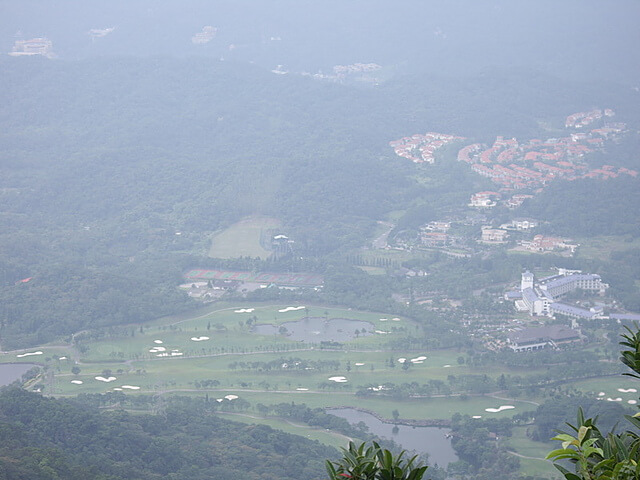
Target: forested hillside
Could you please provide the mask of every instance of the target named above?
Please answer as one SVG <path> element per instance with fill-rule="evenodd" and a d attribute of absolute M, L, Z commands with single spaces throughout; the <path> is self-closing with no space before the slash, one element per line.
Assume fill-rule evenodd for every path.
<path fill-rule="evenodd" d="M 325 458 L 335 458 L 336 450 L 302 438 L 259 425 L 245 425 L 224 420 L 212 415 L 212 406 L 194 399 L 182 405 L 167 406 L 162 415 L 137 415 L 119 411 L 101 413 L 81 403 L 49 399 L 13 387 L 0 392 L 0 478 L 11 480 L 27 480 L 61 478 L 70 480 L 107 479 L 136 479 L 187 478 L 192 479 L 235 478 L 242 472 L 242 478 L 253 480 L 275 480 L 283 477 L 312 480 L 323 476 Z"/>

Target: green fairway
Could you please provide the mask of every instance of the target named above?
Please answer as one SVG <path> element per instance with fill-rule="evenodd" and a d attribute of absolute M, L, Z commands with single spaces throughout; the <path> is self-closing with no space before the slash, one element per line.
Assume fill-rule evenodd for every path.
<path fill-rule="evenodd" d="M 261 241 L 265 235 L 269 237 L 272 230 L 280 228 L 281 224 L 279 220 L 269 217 L 254 216 L 246 218 L 232 225 L 223 231 L 218 233 L 213 237 L 211 247 L 209 251 L 209 256 L 213 258 L 236 258 L 246 256 L 264 259 L 268 258 L 271 252 L 266 249 Z"/>
<path fill-rule="evenodd" d="M 289 433 L 302 436 L 312 440 L 316 440 L 324 444 L 337 448 L 342 447 L 346 447 L 350 439 L 343 435 L 319 428 L 309 427 L 309 426 L 274 417 L 263 417 L 251 414 L 220 412 L 217 414 L 234 421 L 250 424 L 258 424 L 267 425 L 275 429 L 281 430 Z"/>

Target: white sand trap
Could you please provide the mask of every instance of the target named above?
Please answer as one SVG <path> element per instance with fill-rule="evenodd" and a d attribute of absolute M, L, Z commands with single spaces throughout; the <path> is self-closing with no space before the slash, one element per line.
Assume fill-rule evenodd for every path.
<path fill-rule="evenodd" d="M 114 387 L 113 390 L 116 391 L 123 391 L 123 389 L 119 387 Z"/>
<path fill-rule="evenodd" d="M 163 341 L 161 340 L 157 340 L 159 339 L 153 341 L 155 342 L 153 343 L 158 344 L 163 344 Z"/>
<path fill-rule="evenodd" d="M 293 311 L 302 310 L 306 308 L 305 306 L 301 306 L 295 307 L 292 306 L 281 309 L 279 309 L 278 312 L 283 313 L 290 312 L 288 311 Z"/>
<path fill-rule="evenodd" d="M 471 417 L 474 419 L 480 419 L 483 417 L 480 415 L 475 415 Z"/>
<path fill-rule="evenodd" d="M 399 357 L 397 361 L 400 363 L 404 363 L 408 360 L 406 358 L 402 357 L 400 359 Z"/>
<path fill-rule="evenodd" d="M 226 395 L 224 398 L 230 401 L 240 398 L 236 395 L 229 394 L 231 395 Z"/>
<path fill-rule="evenodd" d="M 314 335 L 318 335 L 322 332 L 318 331 L 312 331 L 311 333 Z"/>
<path fill-rule="evenodd" d="M 223 402 L 224 399 L 220 398 L 218 398 L 215 400 L 219 403 Z"/>
<path fill-rule="evenodd" d="M 71 383 L 74 384 L 79 385 L 83 384 L 83 381 L 79 380 L 72 380 Z"/>
<path fill-rule="evenodd" d="M 622 400 L 622 398 L 621 397 L 613 398 L 609 397 L 605 400 L 612 402 L 621 402 Z"/>
<path fill-rule="evenodd" d="M 391 333 L 387 331 L 375 330 L 375 333 L 378 334 L 386 334 Z"/>
<path fill-rule="evenodd" d="M 96 376 L 95 378 L 96 380 L 108 383 L 116 380 L 116 377 L 112 376 L 106 378 L 102 376 Z"/>
<path fill-rule="evenodd" d="M 171 356 L 181 356 L 184 354 L 181 352 L 171 352 Z"/>
<path fill-rule="evenodd" d="M 160 353 L 155 356 L 159 357 L 168 357 L 169 355 L 170 354 L 166 352 L 164 353 Z"/>
<path fill-rule="evenodd" d="M 635 400 L 628 400 L 627 403 L 633 405 L 637 404 L 637 401 Z"/>
<path fill-rule="evenodd" d="M 162 352 L 166 351 L 166 348 L 161 346 L 157 346 L 159 347 L 154 347 L 148 351 L 151 353 L 155 353 Z"/>
<path fill-rule="evenodd" d="M 68 358 L 65 356 L 61 357 L 60 356 L 58 360 L 65 360 Z"/>
<path fill-rule="evenodd" d="M 442 367 L 444 368 L 451 368 L 451 365 L 449 364 L 447 364 Z"/>
<path fill-rule="evenodd" d="M 391 319 L 393 320 L 391 321 L 397 322 L 401 321 L 401 319 L 397 317 L 395 317 Z"/>
<path fill-rule="evenodd" d="M 43 353 L 42 351 L 38 351 L 34 352 L 30 352 L 16 355 L 17 358 L 21 358 L 29 356 L 40 355 L 44 354 Z"/>
<path fill-rule="evenodd" d="M 422 363 L 428 358 L 425 356 L 421 356 L 414 358 L 410 360 L 413 363 Z"/>
<path fill-rule="evenodd" d="M 307 391 L 310 389 L 302 387 L 299 387 L 295 389 L 298 391 Z"/>
<path fill-rule="evenodd" d="M 616 390 L 622 393 L 637 393 L 637 389 L 633 388 L 626 389 L 620 388 L 619 388 Z"/>
<path fill-rule="evenodd" d="M 516 406 L 508 405 L 502 405 L 497 408 L 486 408 L 485 411 L 487 412 L 494 413 L 498 413 L 505 410 L 514 409 L 515 407 Z"/>
<path fill-rule="evenodd" d="M 412 359 L 411 362 L 413 364 L 423 364 L 424 362 L 425 361 Z"/>
<path fill-rule="evenodd" d="M 122 389 L 138 390 L 142 387 L 137 386 L 127 385 L 122 385 Z"/>
<path fill-rule="evenodd" d="M 345 376 L 332 376 L 334 377 L 329 377 L 329 380 L 338 383 L 344 383 L 348 381 Z"/>
<path fill-rule="evenodd" d="M 605 392 L 600 392 L 599 391 L 598 396 L 603 397 L 601 396 L 605 396 Z"/>
<path fill-rule="evenodd" d="M 385 322 L 389 320 L 386 318 L 380 318 L 379 321 L 381 322 Z"/>
<path fill-rule="evenodd" d="M 356 365 L 354 366 L 362 366 L 366 364 L 363 362 L 358 362 L 354 364 Z"/>
<path fill-rule="evenodd" d="M 199 337 L 191 337 L 191 340 L 197 342 L 209 340 L 210 338 L 206 336 L 201 336 Z"/>
<path fill-rule="evenodd" d="M 236 313 L 251 313 L 256 309 L 252 308 L 243 308 L 233 311 Z"/>

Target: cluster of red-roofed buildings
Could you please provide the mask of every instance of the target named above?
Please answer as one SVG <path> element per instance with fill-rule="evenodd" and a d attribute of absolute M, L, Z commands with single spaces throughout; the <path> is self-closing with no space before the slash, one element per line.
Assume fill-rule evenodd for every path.
<path fill-rule="evenodd" d="M 596 169 L 591 169 L 580 160 L 584 155 L 602 147 L 607 139 L 613 138 L 624 131 L 626 127 L 623 123 L 614 123 L 586 132 L 573 133 L 567 137 L 543 140 L 533 139 L 522 145 L 514 138 L 508 140 L 499 135 L 491 147 L 476 143 L 464 147 L 459 151 L 457 159 L 471 165 L 472 170 L 500 185 L 499 192 L 506 192 L 522 189 L 537 189 L 558 178 L 573 180 L 580 178 L 614 178 L 622 174 L 637 176 L 638 172 L 629 169 L 606 166 Z M 577 122 L 590 122 L 602 117 L 602 111 L 597 111 L 575 114 L 566 119 L 572 126 Z M 605 109 L 605 115 L 612 116 L 613 112 Z"/>
<path fill-rule="evenodd" d="M 415 163 L 434 163 L 435 159 L 434 155 L 436 150 L 451 142 L 458 140 L 464 140 L 464 137 L 433 132 L 429 132 L 423 135 L 421 134 L 415 134 L 409 137 L 404 137 L 400 139 L 388 142 L 398 156 L 409 159 Z"/>
<path fill-rule="evenodd" d="M 587 112 L 578 112 L 568 116 L 565 121 L 565 127 L 570 128 L 580 128 L 591 124 L 596 121 L 601 119 L 603 115 L 607 117 L 611 117 L 615 115 L 614 111 L 610 109 L 605 109 L 604 112 L 599 109 L 595 109 Z"/>

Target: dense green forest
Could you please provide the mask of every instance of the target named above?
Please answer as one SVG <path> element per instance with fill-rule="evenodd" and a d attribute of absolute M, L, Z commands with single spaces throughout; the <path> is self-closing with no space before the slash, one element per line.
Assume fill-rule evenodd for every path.
<path fill-rule="evenodd" d="M 238 478 L 238 472 L 242 472 L 242 478 L 253 480 L 279 479 L 283 477 L 312 480 L 323 476 L 325 459 L 338 456 L 335 450 L 312 441 L 259 425 L 246 425 L 224 420 L 212 414 L 214 407 L 199 400 L 184 400 L 167 406 L 161 415 L 132 414 L 117 410 L 101 412 L 80 402 L 49 399 L 15 388 L 8 388 L 0 392 L 0 478 L 11 480 L 26 480 L 59 478 L 85 480 L 187 478 L 191 479 Z"/>

